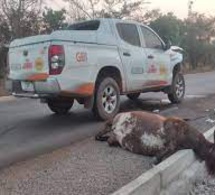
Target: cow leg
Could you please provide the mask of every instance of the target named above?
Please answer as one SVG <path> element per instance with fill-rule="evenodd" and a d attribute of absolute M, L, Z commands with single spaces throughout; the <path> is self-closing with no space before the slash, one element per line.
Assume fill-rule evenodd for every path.
<path fill-rule="evenodd" d="M 110 136 L 107 141 L 109 145 L 109 146 L 116 147 L 120 146 L 119 142 L 118 141 L 113 133 L 111 133 Z"/>
<path fill-rule="evenodd" d="M 158 164 L 162 161 L 169 157 L 171 155 L 175 153 L 176 149 L 176 145 L 172 144 L 168 145 L 170 146 L 165 147 L 165 149 L 157 154 L 156 157 L 156 161 L 155 159 L 154 164 Z"/>

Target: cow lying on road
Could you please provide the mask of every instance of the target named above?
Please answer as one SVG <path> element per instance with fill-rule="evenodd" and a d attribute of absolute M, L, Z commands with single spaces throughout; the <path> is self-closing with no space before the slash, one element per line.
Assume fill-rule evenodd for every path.
<path fill-rule="evenodd" d="M 202 133 L 195 129 L 182 119 L 178 118 L 171 117 L 167 118 L 160 115 L 144 112 L 135 111 L 137 112 L 130 112 L 118 114 L 113 120 L 107 122 L 104 129 L 95 136 L 96 140 L 107 141 L 110 146 L 119 146 L 134 153 L 139 154 L 150 156 L 155 156 L 157 159 L 157 163 L 161 161 L 169 156 L 178 150 L 183 149 L 192 149 L 200 159 L 205 160 L 208 171 L 211 174 L 215 174 L 215 144 L 210 142 L 206 140 Z"/>

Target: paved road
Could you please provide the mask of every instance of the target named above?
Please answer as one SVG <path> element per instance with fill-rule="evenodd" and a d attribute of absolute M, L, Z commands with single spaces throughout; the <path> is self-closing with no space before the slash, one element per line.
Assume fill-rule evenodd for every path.
<path fill-rule="evenodd" d="M 39 101 L 26 99 L 9 100 L 4 99 L 0 101 L 0 166 L 4 166 L 11 163 L 15 160 L 20 160 L 24 158 L 33 156 L 76 142 L 93 135 L 100 129 L 102 123 L 96 121 L 90 111 L 82 109 L 82 107 L 76 104 L 70 114 L 66 116 L 56 116 L 51 113 L 44 104 L 40 104 Z M 191 75 L 186 75 L 187 89 L 187 98 L 191 98 L 200 95 L 207 95 L 215 92 L 215 72 L 208 73 Z M 122 98 L 121 111 L 129 110 L 144 109 L 144 110 L 165 109 L 172 106 L 166 100 L 166 96 L 161 93 L 151 93 L 147 94 L 143 94 L 138 102 L 135 103 L 128 100 L 124 97 Z M 163 102 L 159 101 L 163 99 Z"/>

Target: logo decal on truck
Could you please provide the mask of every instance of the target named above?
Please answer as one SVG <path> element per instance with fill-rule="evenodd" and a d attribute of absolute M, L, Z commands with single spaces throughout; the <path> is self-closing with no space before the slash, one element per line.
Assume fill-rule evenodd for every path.
<path fill-rule="evenodd" d="M 42 58 L 37 58 L 35 61 L 35 69 L 38 71 L 42 71 L 44 66 L 44 63 Z"/>
<path fill-rule="evenodd" d="M 27 59 L 25 60 L 27 61 L 23 64 L 22 69 L 28 70 L 33 68 L 33 63 L 29 61 L 31 60 Z"/>
<path fill-rule="evenodd" d="M 21 64 L 17 64 L 19 63 L 15 64 L 11 64 L 10 68 L 12 71 L 16 71 L 21 70 Z"/>
<path fill-rule="evenodd" d="M 150 74 L 154 73 L 157 73 L 158 71 L 157 67 L 156 66 L 152 64 L 152 66 L 151 64 L 147 72 L 148 73 L 152 73 Z"/>
<path fill-rule="evenodd" d="M 79 62 L 86 62 L 87 60 L 87 53 L 85 52 L 77 52 L 76 55 L 76 61 Z"/>
<path fill-rule="evenodd" d="M 160 74 L 162 75 L 166 75 L 168 72 L 167 67 L 166 69 L 165 65 L 160 65 Z"/>
<path fill-rule="evenodd" d="M 144 73 L 144 69 L 141 67 L 134 67 L 131 69 L 131 73 L 134 74 L 143 74 Z"/>
<path fill-rule="evenodd" d="M 168 70 L 166 66 L 162 64 L 160 66 L 160 78 L 164 80 L 167 80 L 168 78 Z"/>

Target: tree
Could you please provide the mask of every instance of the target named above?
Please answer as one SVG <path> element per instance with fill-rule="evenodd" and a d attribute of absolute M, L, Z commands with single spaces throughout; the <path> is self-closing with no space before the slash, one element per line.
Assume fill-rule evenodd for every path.
<path fill-rule="evenodd" d="M 41 6 L 42 0 L 1 0 L 0 3 L 0 73 L 1 77 L 5 75 L 7 54 L 7 50 L 8 50 L 5 46 L 5 44 L 9 44 L 9 42 L 16 38 L 19 38 L 32 35 L 38 34 L 40 28 L 39 21 L 39 17 Z"/>
<path fill-rule="evenodd" d="M 41 10 L 41 8 L 42 0 L 1 0 L 1 3 L 0 14 L 10 30 L 10 35 L 11 39 L 37 34 L 38 32 L 39 27 L 38 16 Z"/>
<path fill-rule="evenodd" d="M 46 30 L 43 30 L 47 33 L 49 33 L 55 30 L 57 30 L 65 27 L 66 25 L 67 27 L 67 23 L 65 22 L 66 18 L 65 13 L 66 15 L 66 10 L 64 9 L 57 11 L 52 10 L 54 9 L 46 8 L 46 11 L 42 13 L 43 17 L 42 20 L 44 24 L 43 28 Z"/>
<path fill-rule="evenodd" d="M 84 19 L 90 19 L 103 17 L 108 18 L 121 18 L 119 19 L 126 18 L 133 19 L 137 13 L 139 13 L 143 11 L 144 6 L 147 2 L 143 0 L 86 0 L 65 0 L 63 1 L 69 2 L 71 7 L 73 16 L 72 16 L 75 20 Z"/>
<path fill-rule="evenodd" d="M 5 77 L 6 70 L 6 66 L 7 56 L 8 48 L 3 46 L 1 47 L 0 48 L 0 80 Z"/>
<path fill-rule="evenodd" d="M 181 20 L 179 19 L 171 13 L 163 15 L 161 14 L 158 18 L 150 22 L 150 26 L 164 39 L 168 39 L 175 45 L 181 46 L 185 51 L 185 60 L 191 65 L 192 69 L 196 69 L 200 65 L 209 65 L 214 64 L 214 59 L 213 54 L 215 51 L 215 47 L 211 43 L 211 39 L 215 34 L 214 26 L 215 26 L 215 17 L 207 17 L 201 14 L 193 13 L 191 17 L 185 20 Z"/>
<path fill-rule="evenodd" d="M 215 22 L 215 18 L 213 17 L 207 17 L 203 14 L 193 13 L 192 18 L 185 20 L 186 31 L 185 33 L 183 45 L 188 54 L 187 58 L 191 65 L 193 69 L 197 68 L 197 66 L 202 65 L 214 64 L 214 58 L 212 58 L 213 54 L 215 50 L 214 46 L 212 45 L 211 38 L 215 36 L 215 32 L 214 28 Z"/>
<path fill-rule="evenodd" d="M 165 15 L 160 15 L 157 19 L 150 22 L 150 27 L 156 31 L 161 37 L 161 38 L 170 40 L 173 44 L 181 46 L 183 37 L 185 32 L 185 28 L 182 20 L 178 19 L 173 13 L 169 13 Z"/>
<path fill-rule="evenodd" d="M 140 12 L 136 14 L 134 20 L 135 18 L 135 20 L 148 25 L 153 21 L 154 21 L 163 16 L 160 10 L 158 9 L 155 9 L 151 10 L 148 11 L 147 9 L 147 12 Z"/>
<path fill-rule="evenodd" d="M 10 29 L 6 21 L 2 15 L 0 15 L 0 48 L 5 42 L 9 42 L 10 38 Z"/>

